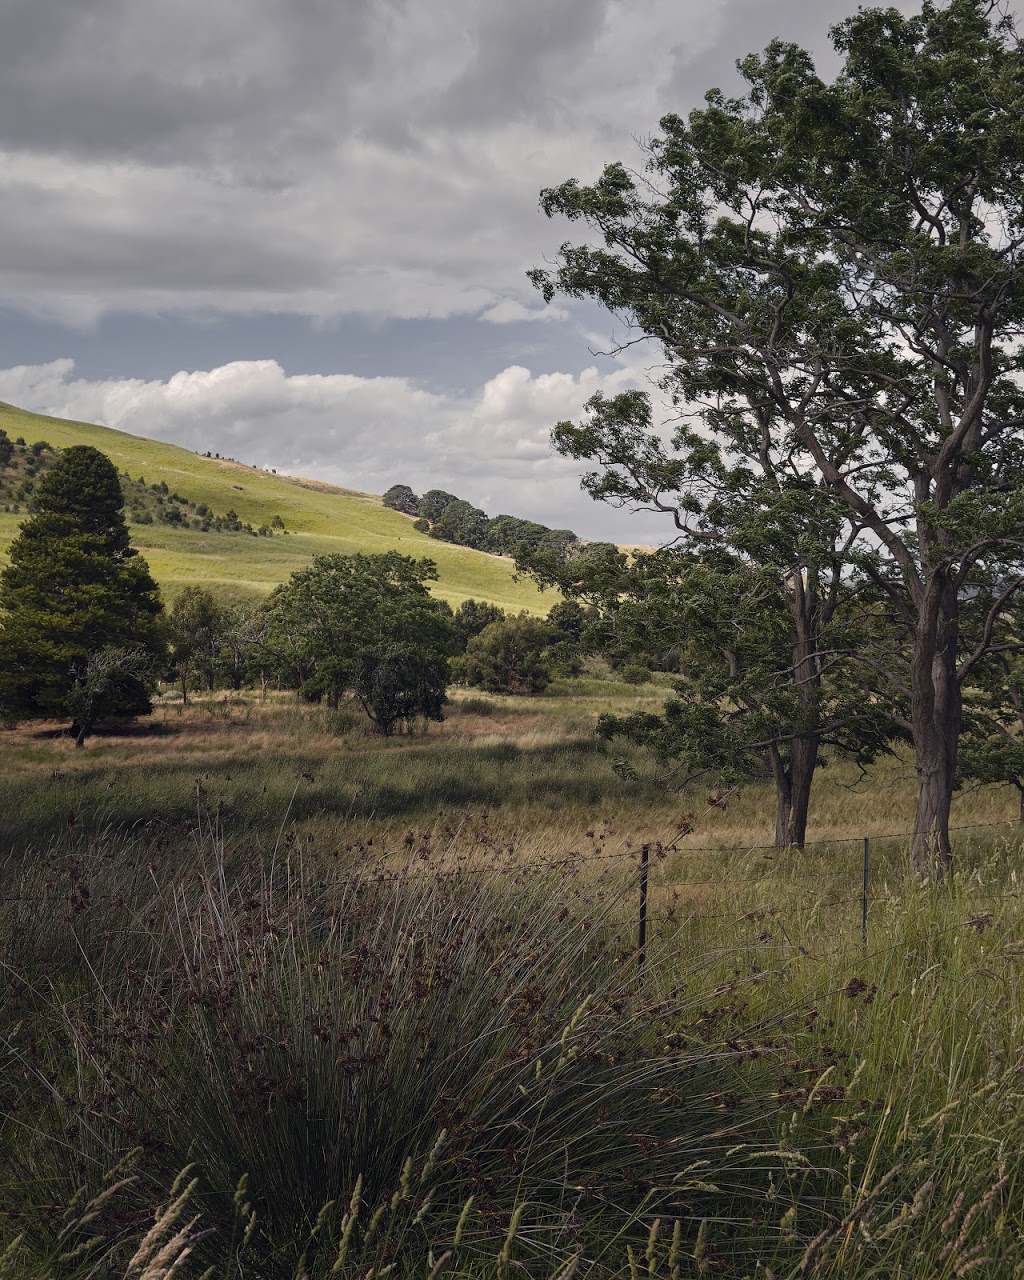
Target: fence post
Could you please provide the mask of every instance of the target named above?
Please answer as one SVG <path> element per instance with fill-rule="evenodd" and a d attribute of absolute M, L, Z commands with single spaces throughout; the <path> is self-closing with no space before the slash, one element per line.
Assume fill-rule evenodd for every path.
<path fill-rule="evenodd" d="M 648 880 L 649 845 L 645 843 L 641 849 L 640 884 L 638 944 L 637 953 L 637 966 L 638 984 L 642 986 L 646 957 Z"/>
<path fill-rule="evenodd" d="M 863 843 L 863 870 L 862 893 L 862 945 L 867 946 L 868 910 L 869 866 L 869 837 L 865 836 Z"/>

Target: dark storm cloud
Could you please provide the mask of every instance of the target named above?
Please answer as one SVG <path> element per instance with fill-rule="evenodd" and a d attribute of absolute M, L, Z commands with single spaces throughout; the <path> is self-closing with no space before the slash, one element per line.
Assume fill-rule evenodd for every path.
<path fill-rule="evenodd" d="M 326 138 L 346 127 L 346 88 L 353 75 L 373 76 L 372 0 L 217 0 L 176 0 L 171 5 L 142 0 L 9 0 L 0 10 L 0 41 L 5 67 L 0 80 L 0 136 L 10 147 L 86 157 L 135 157 L 146 162 L 227 163 L 257 155 L 286 157 L 290 150 L 323 147 Z"/>
<path fill-rule="evenodd" d="M 735 58 L 777 34 L 824 43 L 826 26 L 843 12 L 837 0 L 631 0 L 435 0 L 174 0 L 9 0 L 0 7 L 0 150 L 0 305 L 71 317 L 130 309 L 441 317 L 476 311 L 493 320 L 535 303 L 522 274 L 557 242 L 558 231 L 536 214 L 537 190 L 569 176 L 592 177 L 608 159 L 636 159 L 634 138 L 653 130 L 663 111 L 694 106 L 710 83 L 729 78 Z"/>

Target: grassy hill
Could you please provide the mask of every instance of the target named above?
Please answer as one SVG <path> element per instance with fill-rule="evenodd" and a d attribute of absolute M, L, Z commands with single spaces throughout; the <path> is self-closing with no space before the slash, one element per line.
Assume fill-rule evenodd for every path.
<path fill-rule="evenodd" d="M 434 590 L 454 605 L 469 597 L 492 602 L 506 609 L 546 612 L 556 597 L 550 592 L 543 595 L 528 581 L 514 581 L 512 564 L 507 559 L 442 542 L 415 531 L 410 518 L 383 507 L 378 497 L 309 480 L 290 478 L 226 460 L 207 458 L 175 446 L 108 428 L 31 413 L 0 402 L 0 426 L 13 440 L 22 437 L 29 444 L 41 439 L 60 449 L 77 444 L 89 444 L 105 452 L 120 470 L 151 485 L 162 482 L 194 503 L 202 503 L 220 514 L 232 509 L 241 521 L 259 528 L 279 516 L 288 532 L 271 537 L 253 537 L 246 533 L 219 533 L 157 524 L 132 526 L 133 538 L 169 599 L 189 584 L 204 585 L 235 599 L 264 595 L 317 554 L 398 551 L 413 556 L 434 559 L 441 578 Z M 25 515 L 0 511 L 0 562 Z"/>

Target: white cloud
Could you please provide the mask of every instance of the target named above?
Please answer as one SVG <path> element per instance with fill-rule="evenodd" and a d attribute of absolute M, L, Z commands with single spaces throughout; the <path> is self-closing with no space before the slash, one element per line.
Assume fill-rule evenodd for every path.
<path fill-rule="evenodd" d="M 528 307 L 518 300 L 505 298 L 480 314 L 479 319 L 488 323 L 499 325 L 522 322 L 537 321 L 546 322 L 568 320 L 571 314 L 565 309 L 554 305 L 543 307 Z"/>
<path fill-rule="evenodd" d="M 510 366 L 467 395 L 432 393 L 403 378 L 331 375 L 288 375 L 275 360 L 238 361 L 205 371 L 182 371 L 165 380 L 75 378 L 73 360 L 63 358 L 44 365 L 0 369 L 0 398 L 37 412 L 103 424 L 137 434 L 176 443 L 199 452 L 214 451 L 249 462 L 377 493 L 400 481 L 420 491 L 440 485 L 495 514 L 502 511 L 576 529 L 585 536 L 640 542 L 668 535 L 661 522 L 599 507 L 579 491 L 579 468 L 550 450 L 549 433 L 556 421 L 579 416 L 585 401 L 599 389 L 609 394 L 644 381 L 639 367 L 631 364 L 604 375 L 592 367 L 579 373 L 532 374 L 525 366 Z"/>

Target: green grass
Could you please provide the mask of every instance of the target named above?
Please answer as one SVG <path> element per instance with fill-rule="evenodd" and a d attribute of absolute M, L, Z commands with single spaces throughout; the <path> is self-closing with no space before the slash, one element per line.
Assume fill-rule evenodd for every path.
<path fill-rule="evenodd" d="M 0 875 L 0 1253 L 22 1234 L 5 1274 L 13 1280 L 84 1279 L 104 1249 L 116 1277 L 168 1202 L 212 1232 L 174 1275 L 270 1280 L 332 1275 L 357 1186 L 365 1200 L 335 1276 L 428 1276 L 449 1248 L 445 1276 L 549 1279 L 578 1257 L 578 1276 L 806 1280 L 1013 1280 L 1024 1265 L 1024 851 L 1009 788 L 986 787 L 957 796 L 957 823 L 1003 823 L 957 835 L 955 875 L 928 889 L 908 879 L 906 839 L 913 812 L 914 775 L 901 759 L 882 760 L 858 786 L 855 770 L 832 763 L 815 783 L 812 848 L 773 854 L 770 786 L 755 782 L 728 796 L 693 788 L 679 797 L 615 774 L 590 733 L 597 714 L 658 699 L 658 690 L 588 677 L 531 699 L 458 694 L 449 718 L 426 735 L 383 741 L 345 710 L 335 716 L 280 695 L 212 698 L 184 709 L 169 697 L 132 733 L 97 735 L 79 752 L 38 724 L 6 733 L 0 809 L 7 816 Z M 635 983 L 639 848 L 651 845 L 646 979 Z M 868 941 L 861 943 L 861 836 L 872 834 Z M 105 1198 L 103 1170 L 140 1145 L 118 1189 Z M 169 1200 L 170 1181 L 182 1165 L 194 1167 Z M 59 1269 L 56 1255 L 98 1240 Z M 473 1194 L 458 1247 L 458 1219 Z"/>
<path fill-rule="evenodd" d="M 289 535 L 268 539 L 136 525 L 132 536 L 170 600 L 187 585 L 208 586 L 228 598 L 262 596 L 317 554 L 398 551 L 416 557 L 428 557 L 437 562 L 440 578 L 435 590 L 455 606 L 467 597 L 492 602 L 508 610 L 546 612 L 557 597 L 540 593 L 528 580 L 515 581 L 513 566 L 507 559 L 437 541 L 413 529 L 411 519 L 383 507 L 378 497 L 311 481 L 296 480 L 227 461 L 205 458 L 182 448 L 100 426 L 37 415 L 0 403 L 0 425 L 13 440 L 22 435 L 29 444 L 42 439 L 59 448 L 88 443 L 106 453 L 120 470 L 151 483 L 165 481 L 170 488 L 221 513 L 234 508 L 241 520 L 258 527 L 280 514 Z M 0 562 L 23 517 L 0 513 Z"/>

